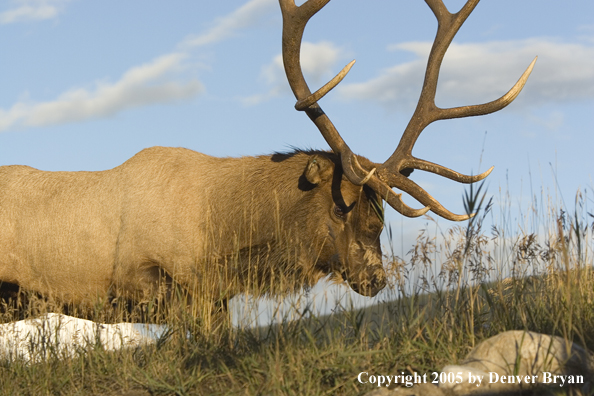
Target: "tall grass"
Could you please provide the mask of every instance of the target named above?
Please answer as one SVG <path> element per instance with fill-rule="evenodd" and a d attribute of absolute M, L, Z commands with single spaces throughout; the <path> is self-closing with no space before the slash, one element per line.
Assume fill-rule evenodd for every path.
<path fill-rule="evenodd" d="M 480 187 L 467 193 L 464 204 L 468 212 L 479 212 L 471 221 L 443 230 L 431 219 L 407 254 L 399 258 L 389 246 L 385 260 L 392 288 L 399 298 L 364 310 L 343 309 L 327 316 L 312 314 L 307 305 L 298 307 L 301 321 L 287 316 L 270 326 L 233 328 L 229 322 L 217 325 L 217 331 L 204 331 L 204 319 L 182 309 L 170 309 L 184 299 L 182 290 L 172 304 L 166 298 L 156 305 L 128 306 L 123 302 L 99 304 L 87 312 L 74 312 L 101 321 L 150 319 L 167 325 L 168 329 L 155 345 L 107 353 L 99 344 L 72 357 L 53 357 L 36 365 L 17 360 L 0 362 L 0 394 L 12 394 L 215 395 L 234 394 L 257 395 L 305 395 L 362 394 L 374 389 L 374 385 L 358 383 L 357 376 L 362 371 L 379 374 L 428 373 L 460 360 L 481 340 L 506 330 L 523 329 L 562 336 L 594 350 L 594 275 L 592 269 L 593 216 L 588 210 L 589 199 L 585 193 L 577 192 L 573 210 L 556 204 L 546 197 L 535 198 L 529 208 L 512 222 L 510 197 L 500 196 L 499 219 L 495 214 L 493 202 Z M 61 308 L 35 296 L 17 295 L 3 302 L 2 319 L 8 321 Z M 389 237 L 393 237 L 391 228 L 387 227 Z"/>

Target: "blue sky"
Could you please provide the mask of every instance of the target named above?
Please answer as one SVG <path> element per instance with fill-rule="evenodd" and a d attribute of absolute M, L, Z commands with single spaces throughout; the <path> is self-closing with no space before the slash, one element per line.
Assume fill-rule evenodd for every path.
<path fill-rule="evenodd" d="M 280 65 L 281 18 L 278 0 L 195 2 L 170 1 L 0 0 L 0 165 L 23 164 L 46 170 L 102 170 L 117 166 L 143 148 L 156 145 L 185 147 L 216 156 L 256 155 L 285 150 L 290 146 L 328 148 L 308 117 L 297 112 Z M 557 1 L 549 0 L 483 0 L 465 23 L 444 59 L 436 103 L 443 107 L 487 102 L 501 96 L 512 86 L 535 56 L 539 58 L 527 85 L 516 101 L 504 110 L 488 116 L 434 123 L 422 133 L 413 154 L 464 173 L 479 173 L 494 164 L 495 171 L 488 177 L 489 193 L 498 197 L 500 189 L 508 190 L 513 205 L 527 205 L 532 193 L 546 192 L 563 197 L 570 208 L 577 189 L 592 191 L 594 126 L 594 3 L 590 0 Z M 320 103 L 354 151 L 382 163 L 395 148 L 419 95 L 426 56 L 436 30 L 436 20 L 423 0 L 377 1 L 333 0 L 307 25 L 302 62 L 311 90 L 317 89 L 352 59 L 358 60 L 348 77 Z M 411 177 L 453 212 L 461 213 L 463 185 L 417 171 Z M 404 219 L 392 210 L 387 217 L 409 241 L 426 222 L 422 219 Z M 463 1 L 445 1 L 450 10 L 459 10 Z M 410 206 L 420 207 L 409 198 Z"/>

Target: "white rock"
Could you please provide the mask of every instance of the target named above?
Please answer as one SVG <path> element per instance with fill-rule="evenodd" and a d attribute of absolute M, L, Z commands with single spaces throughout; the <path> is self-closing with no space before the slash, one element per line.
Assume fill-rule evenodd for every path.
<path fill-rule="evenodd" d="M 111 351 L 126 347 L 135 347 L 156 342 L 156 338 L 147 331 L 141 331 L 138 326 L 130 323 L 108 324 L 102 324 L 65 315 L 49 313 L 34 319 L 29 319 L 0 325 L 0 359 L 22 359 L 28 362 L 37 362 L 53 356 L 61 357 L 72 356 L 80 351 L 85 351 L 98 345 L 107 350 Z"/>
<path fill-rule="evenodd" d="M 500 374 L 539 375 L 546 371 L 558 374 L 578 374 L 591 373 L 592 367 L 592 357 L 589 352 L 578 345 L 557 336 L 553 336 L 527 331 L 507 331 L 482 342 L 473 349 L 462 362 L 463 366 L 472 367 L 487 372 L 494 372 Z"/>
<path fill-rule="evenodd" d="M 460 365 L 452 365 L 444 367 L 442 371 L 447 374 L 443 378 L 448 378 L 447 373 L 452 373 L 449 377 L 454 378 L 461 377 L 462 381 L 455 383 L 439 383 L 440 388 L 447 389 L 452 393 L 458 395 L 466 395 L 507 391 L 517 391 L 550 384 L 549 380 L 555 375 L 562 376 L 569 382 L 588 387 L 594 368 L 592 355 L 586 350 L 577 345 L 567 341 L 560 337 L 525 331 L 507 331 L 486 340 L 479 344 L 471 351 Z M 481 385 L 477 386 L 478 378 L 482 378 Z M 554 383 L 553 387 L 559 387 L 559 383 Z"/>

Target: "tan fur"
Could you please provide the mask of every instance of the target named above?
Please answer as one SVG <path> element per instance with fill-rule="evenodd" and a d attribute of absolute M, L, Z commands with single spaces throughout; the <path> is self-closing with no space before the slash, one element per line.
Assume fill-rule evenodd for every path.
<path fill-rule="evenodd" d="M 372 266 L 375 274 L 381 266 L 381 252 L 378 238 L 381 230 L 360 187 L 341 179 L 338 196 L 348 205 L 363 201 L 349 215 L 348 221 L 342 223 L 331 216 L 337 195 L 331 193 L 336 164 L 334 154 L 322 152 L 301 152 L 268 156 L 233 158 L 216 158 L 183 148 L 154 147 L 144 150 L 114 169 L 97 172 L 47 172 L 24 166 L 0 166 L 0 281 L 16 284 L 25 289 L 56 297 L 73 304 L 91 304 L 98 298 L 123 297 L 138 301 L 150 298 L 156 291 L 162 270 L 193 296 L 213 300 L 226 299 L 253 286 L 256 291 L 275 292 L 296 286 L 288 284 L 275 290 L 275 282 L 286 275 L 300 286 L 314 283 L 330 272 L 357 274 L 360 279 L 352 282 L 364 282 L 371 276 L 383 287 L 383 269 L 379 275 L 364 275 L 365 267 Z M 324 164 L 326 173 L 316 169 L 320 184 L 303 190 L 304 173 L 313 156 Z M 356 249 L 364 250 L 358 263 L 347 263 L 349 254 Z M 348 242 L 339 243 L 340 237 Z"/>

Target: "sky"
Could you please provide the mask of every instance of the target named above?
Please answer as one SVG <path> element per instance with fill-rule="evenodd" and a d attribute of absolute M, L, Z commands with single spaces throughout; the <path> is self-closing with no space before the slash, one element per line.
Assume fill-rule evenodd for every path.
<path fill-rule="evenodd" d="M 266 0 L 201 2 L 141 0 L 91 2 L 83 0 L 0 0 L 0 165 L 23 164 L 50 171 L 104 170 L 117 166 L 142 149 L 151 146 L 182 146 L 214 156 L 258 155 L 294 148 L 329 148 L 311 121 L 293 108 L 295 100 L 285 80 L 280 56 L 282 24 L 278 0 Z M 587 0 L 564 2 L 549 0 L 482 0 L 464 24 L 447 53 L 441 70 L 436 99 L 437 106 L 448 107 L 488 102 L 504 94 L 514 84 L 536 55 L 538 59 L 524 90 L 509 107 L 487 116 L 437 122 L 425 129 L 413 151 L 416 156 L 470 175 L 495 167 L 486 184 L 497 208 L 505 194 L 518 217 L 536 194 L 552 195 L 571 210 L 577 190 L 593 194 L 594 100 L 594 2 Z M 354 152 L 383 163 L 392 154 L 418 100 L 428 53 L 436 31 L 436 19 L 422 0 L 333 0 L 309 22 L 305 34 L 302 55 L 303 70 L 313 92 L 354 58 L 357 62 L 344 81 L 319 102 Z M 410 176 L 452 212 L 463 213 L 462 196 L 467 186 L 417 170 Z M 406 219 L 389 208 L 386 221 L 395 229 L 398 252 L 404 254 L 428 218 Z M 459 10 L 464 1 L 444 1 L 452 12 Z M 404 199 L 409 206 L 420 207 L 413 199 Z M 443 228 L 454 224 L 446 220 L 438 221 Z"/>

